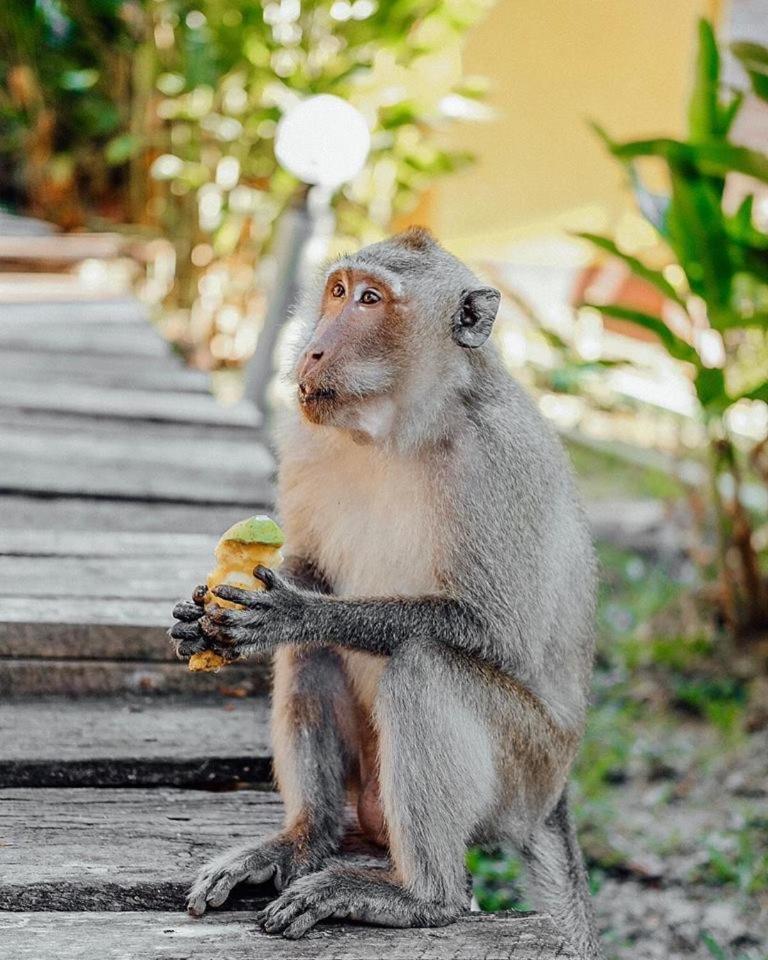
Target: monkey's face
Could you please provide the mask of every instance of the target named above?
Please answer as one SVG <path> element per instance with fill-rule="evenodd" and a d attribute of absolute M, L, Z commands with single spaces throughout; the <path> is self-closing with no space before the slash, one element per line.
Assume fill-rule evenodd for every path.
<path fill-rule="evenodd" d="M 314 423 L 354 428 L 356 419 L 363 409 L 385 399 L 396 383 L 403 341 L 402 318 L 398 299 L 391 287 L 375 274 L 361 269 L 339 268 L 332 271 L 326 281 L 322 297 L 319 318 L 310 341 L 299 357 L 295 368 L 300 408 L 305 418 Z"/>

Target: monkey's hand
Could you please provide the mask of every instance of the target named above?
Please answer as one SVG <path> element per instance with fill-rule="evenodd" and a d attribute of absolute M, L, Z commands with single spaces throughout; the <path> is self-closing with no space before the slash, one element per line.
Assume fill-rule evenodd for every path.
<path fill-rule="evenodd" d="M 250 591 L 227 585 L 216 586 L 212 592 L 217 597 L 237 604 L 246 609 L 230 609 L 208 604 L 198 623 L 206 647 L 228 660 L 242 659 L 251 655 L 270 652 L 282 644 L 303 643 L 312 607 L 321 601 L 319 596 L 295 587 L 272 569 L 259 565 L 254 569 L 254 576 L 264 584 L 264 591 Z"/>
<path fill-rule="evenodd" d="M 179 601 L 173 609 L 173 616 L 176 621 L 169 631 L 169 635 L 174 642 L 176 654 L 180 659 L 188 660 L 192 655 L 207 649 L 207 641 L 200 628 L 200 621 L 205 613 L 204 603 L 208 588 L 204 584 L 196 587 L 192 596 L 192 601 Z"/>

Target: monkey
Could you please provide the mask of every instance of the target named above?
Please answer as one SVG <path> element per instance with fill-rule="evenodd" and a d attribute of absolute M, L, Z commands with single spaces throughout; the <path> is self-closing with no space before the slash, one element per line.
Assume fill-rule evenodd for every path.
<path fill-rule="evenodd" d="M 263 592 L 219 586 L 214 594 L 241 605 L 238 609 L 180 601 L 171 633 L 181 658 L 209 646 L 228 659 L 274 654 L 272 729 L 276 780 L 285 804 L 285 827 L 272 840 L 226 852 L 201 869 L 190 891 L 187 910 L 195 916 L 222 904 L 237 883 L 272 881 L 280 895 L 256 917 L 264 931 L 298 939 L 323 919 L 336 918 L 397 927 L 447 925 L 469 908 L 464 852 L 474 843 L 519 849 L 527 870 L 532 904 L 547 912 L 585 958 L 602 958 L 582 857 L 569 811 L 566 785 L 584 728 L 593 662 L 596 565 L 588 528 L 565 450 L 531 398 L 507 371 L 490 336 L 501 298 L 423 228 L 412 229 L 332 261 L 296 309 L 301 329 L 290 365 L 296 398 L 278 431 L 278 512 L 286 534 L 285 562 L 278 571 L 256 567 Z M 356 803 L 360 828 L 387 851 L 385 867 L 355 868 L 338 858 L 347 800 Z"/>

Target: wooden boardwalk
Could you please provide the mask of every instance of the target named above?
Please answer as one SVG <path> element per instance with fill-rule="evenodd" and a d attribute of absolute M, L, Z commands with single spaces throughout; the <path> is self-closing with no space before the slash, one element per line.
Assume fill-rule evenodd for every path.
<path fill-rule="evenodd" d="M 529 958 L 535 960 L 576 956 L 546 917 L 475 915 L 440 931 L 395 931 L 339 925 L 324 926 L 299 945 L 259 934 L 248 916 L 269 891 L 252 887 L 215 915 L 196 922 L 182 914 L 185 888 L 204 859 L 225 846 L 274 832 L 282 817 L 279 797 L 272 792 L 265 668 L 238 665 L 216 675 L 192 674 L 173 657 L 166 634 L 172 605 L 207 573 L 218 532 L 243 515 L 271 508 L 274 461 L 248 407 L 224 410 L 209 396 L 204 376 L 181 367 L 132 298 L 56 300 L 0 273 L 0 359 L 0 942 L 8 960 L 243 957 Z M 34 256 L 35 244 L 27 239 L 22 246 L 0 242 L 0 256 Z M 43 233 L 45 257 L 55 257 L 56 245 Z M 62 261 L 74 255 L 72 243 L 58 252 Z"/>

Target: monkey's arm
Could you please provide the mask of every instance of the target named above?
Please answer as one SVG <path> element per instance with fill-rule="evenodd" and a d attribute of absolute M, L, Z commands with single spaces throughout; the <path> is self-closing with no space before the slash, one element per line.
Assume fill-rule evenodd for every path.
<path fill-rule="evenodd" d="M 216 651 L 227 657 L 242 657 L 252 653 L 265 652 L 283 644 L 318 645 L 334 645 L 381 655 L 392 655 L 403 643 L 434 638 L 476 656 L 484 657 L 484 628 L 481 618 L 471 606 L 458 600 L 441 597 L 346 599 L 321 595 L 298 589 L 269 568 L 259 567 L 254 574 L 265 583 L 265 592 L 251 592 L 224 585 L 213 590 L 218 597 L 241 604 L 245 610 L 227 609 L 210 605 L 200 623 L 202 631 Z"/>

